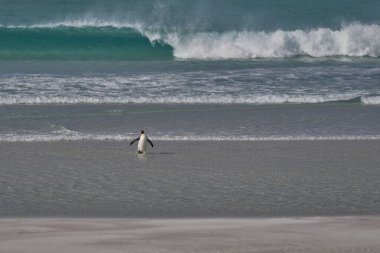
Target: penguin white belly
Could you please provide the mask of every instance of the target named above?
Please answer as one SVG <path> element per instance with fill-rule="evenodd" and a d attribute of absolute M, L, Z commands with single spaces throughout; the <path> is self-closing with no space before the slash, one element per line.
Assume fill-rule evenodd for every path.
<path fill-rule="evenodd" d="M 143 136 L 142 134 L 138 143 L 138 151 L 140 152 L 144 152 L 146 151 L 147 141 L 146 137 L 143 133 Z"/>

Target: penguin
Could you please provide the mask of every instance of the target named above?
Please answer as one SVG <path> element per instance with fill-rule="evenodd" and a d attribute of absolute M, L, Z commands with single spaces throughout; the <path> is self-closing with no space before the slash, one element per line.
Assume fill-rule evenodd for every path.
<path fill-rule="evenodd" d="M 140 137 L 135 139 L 130 142 L 130 146 L 131 145 L 137 141 L 139 141 L 138 144 L 138 153 L 141 154 L 145 153 L 146 152 L 147 142 L 151 145 L 152 149 L 153 147 L 153 143 L 147 137 L 144 132 L 144 130 L 141 130 L 141 134 Z"/>

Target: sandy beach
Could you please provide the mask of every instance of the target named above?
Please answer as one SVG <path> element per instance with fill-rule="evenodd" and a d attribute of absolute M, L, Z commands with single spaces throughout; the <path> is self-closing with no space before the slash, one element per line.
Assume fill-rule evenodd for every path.
<path fill-rule="evenodd" d="M 0 253 L 300 253 L 380 253 L 380 0 L 355 1 L 339 0 L 330 1 L 166 0 L 0 0 Z M 150 141 L 145 152 L 136 152 L 146 145 L 142 129 Z"/>
<path fill-rule="evenodd" d="M 72 218 L 36 219 L 31 218 L 11 219 L 0 219 L 0 252 L 15 253 L 53 253 L 118 252 L 210 252 L 214 253 L 229 252 L 240 253 L 255 252 L 259 253 L 308 252 L 312 253 L 331 252 L 375 253 L 380 251 L 380 217 L 357 217 L 272 218 L 258 219 L 78 219 Z"/>

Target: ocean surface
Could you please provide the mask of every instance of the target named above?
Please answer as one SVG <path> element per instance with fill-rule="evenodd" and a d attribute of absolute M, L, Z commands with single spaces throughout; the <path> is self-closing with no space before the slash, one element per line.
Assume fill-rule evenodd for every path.
<path fill-rule="evenodd" d="M 105 141 L 128 142 L 144 129 L 153 141 L 180 141 L 187 143 L 194 141 L 248 141 L 258 145 L 271 141 L 370 141 L 380 140 L 380 2 L 375 0 L 338 0 L 334 1 L 294 0 L 285 1 L 269 0 L 246 1 L 242 0 L 193 0 L 143 0 L 139 1 L 121 0 L 0 0 L 0 144 L 6 145 L 26 143 L 38 145 L 64 141 Z M 380 212 L 376 206 L 366 213 Z M 0 182 L 5 193 L 7 188 L 4 180 Z M 5 209 L 0 207 L 0 214 L 9 214 Z M 235 169 L 232 165 L 224 170 Z M 53 171 L 58 165 L 51 165 Z"/>

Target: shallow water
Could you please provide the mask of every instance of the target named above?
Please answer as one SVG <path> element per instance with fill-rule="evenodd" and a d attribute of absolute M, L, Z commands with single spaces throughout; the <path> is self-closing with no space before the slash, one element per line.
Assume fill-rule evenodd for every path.
<path fill-rule="evenodd" d="M 380 206 L 378 200 L 380 196 L 379 151 L 379 141 L 302 141 L 232 142 L 220 141 L 216 142 L 200 141 L 153 141 L 155 145 L 146 155 L 136 155 L 136 147 L 130 147 L 128 142 L 100 141 L 88 141 L 13 143 L 1 143 L 0 216 L 11 216 L 132 217 L 236 217 L 291 216 L 357 215 L 380 214 Z"/>

